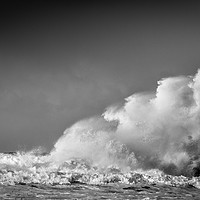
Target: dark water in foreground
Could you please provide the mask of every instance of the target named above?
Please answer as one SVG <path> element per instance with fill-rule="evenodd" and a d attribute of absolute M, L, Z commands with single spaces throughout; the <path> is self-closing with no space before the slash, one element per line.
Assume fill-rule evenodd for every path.
<path fill-rule="evenodd" d="M 37 199 L 147 199 L 193 199 L 200 200 L 200 190 L 192 186 L 180 187 L 175 187 L 164 185 L 158 185 L 154 184 L 150 185 L 107 185 L 103 186 L 82 184 L 76 184 L 61 186 L 47 186 L 38 184 L 34 184 L 24 185 L 19 184 L 19 185 L 10 186 L 6 186 L 0 185 L 0 199 L 14 199 L 23 200 L 28 199 L 26 200 Z"/>

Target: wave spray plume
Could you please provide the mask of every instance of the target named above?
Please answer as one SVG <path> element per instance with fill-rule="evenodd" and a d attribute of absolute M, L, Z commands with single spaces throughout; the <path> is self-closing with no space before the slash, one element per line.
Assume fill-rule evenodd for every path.
<path fill-rule="evenodd" d="M 195 76 L 183 76 L 164 78 L 158 82 L 158 86 L 155 93 L 137 93 L 125 99 L 125 103 L 121 106 L 112 106 L 106 109 L 102 116 L 95 117 L 78 122 L 66 130 L 63 135 L 56 143 L 51 153 L 52 159 L 57 163 L 61 164 L 70 159 L 76 159 L 87 160 L 91 165 L 102 169 L 111 166 L 115 166 L 125 171 L 140 169 L 158 169 L 170 174 L 175 175 L 196 176 L 200 175 L 200 159 L 199 155 L 200 151 L 200 69 Z"/>

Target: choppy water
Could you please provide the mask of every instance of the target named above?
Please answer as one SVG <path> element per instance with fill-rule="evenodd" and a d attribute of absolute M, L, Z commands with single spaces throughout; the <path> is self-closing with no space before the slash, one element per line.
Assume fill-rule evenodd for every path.
<path fill-rule="evenodd" d="M 174 187 L 166 185 L 154 185 L 156 184 L 150 185 L 120 185 L 116 184 L 108 185 L 94 185 L 80 184 L 76 184 L 61 186 L 49 186 L 37 184 L 31 184 L 27 185 L 3 186 L 0 186 L 0 198 L 3 199 L 55 199 L 114 199 L 147 199 L 188 199 L 195 200 L 193 199 L 200 200 L 200 190 L 191 186 L 183 187 Z"/>
<path fill-rule="evenodd" d="M 51 162 L 50 155 L 39 155 L 34 152 L 19 152 L 15 154 L 0 154 L 0 198 L 3 199 L 80 199 L 200 199 L 200 177 L 189 177 L 168 175 L 156 169 L 146 170 L 124 171 L 115 166 L 110 166 L 106 168 L 98 168 L 90 165 L 87 161 L 78 159 L 72 159 L 65 162 L 61 165 L 55 165 Z"/>

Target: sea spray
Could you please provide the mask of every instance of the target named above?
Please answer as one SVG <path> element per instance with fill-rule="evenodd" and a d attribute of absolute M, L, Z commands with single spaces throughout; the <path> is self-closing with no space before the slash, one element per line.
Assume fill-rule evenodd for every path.
<path fill-rule="evenodd" d="M 199 175 L 199 160 L 200 118 L 200 71 L 194 76 L 182 76 L 165 78 L 159 81 L 157 89 L 155 93 L 137 93 L 125 99 L 125 103 L 121 106 L 109 107 L 101 116 L 88 119 L 78 122 L 74 125 L 66 130 L 61 138 L 57 142 L 54 149 L 51 153 L 52 157 L 59 163 L 72 158 L 80 158 L 88 160 L 93 164 L 99 166 L 106 166 L 115 165 L 125 169 L 159 169 L 169 174 L 190 176 Z"/>
<path fill-rule="evenodd" d="M 35 183 L 51 185 L 80 183 L 95 184 L 107 184 L 111 183 L 130 184 L 150 184 L 154 183 L 165 184 L 174 186 L 181 185 L 191 185 L 200 188 L 200 181 L 199 177 L 193 177 L 200 175 L 200 159 L 199 155 L 200 151 L 200 71 L 194 76 L 182 76 L 165 78 L 158 82 L 158 87 L 155 93 L 140 93 L 134 94 L 124 100 L 123 105 L 115 105 L 108 108 L 101 116 L 97 116 L 77 122 L 65 131 L 55 144 L 51 152 L 47 154 L 39 150 L 35 150 L 28 152 L 18 152 L 15 154 L 0 154 L 0 182 L 3 184 L 31 184 Z"/>

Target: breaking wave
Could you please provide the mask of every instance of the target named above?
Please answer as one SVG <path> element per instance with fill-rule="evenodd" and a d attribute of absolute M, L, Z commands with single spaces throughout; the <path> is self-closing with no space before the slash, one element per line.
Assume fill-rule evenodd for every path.
<path fill-rule="evenodd" d="M 194 76 L 182 76 L 165 78 L 159 81 L 157 89 L 155 93 L 138 93 L 126 98 L 123 105 L 117 105 L 107 108 L 102 115 L 83 120 L 76 123 L 66 130 L 63 135 L 58 140 L 49 154 L 43 156 L 39 151 L 23 152 L 19 152 L 13 155 L 9 154 L 0 154 L 0 182 L 5 183 L 14 184 L 19 182 L 32 183 L 59 184 L 69 184 L 77 182 L 92 184 L 119 183 L 138 183 L 136 182 L 175 184 L 179 185 L 184 184 L 192 184 L 199 188 L 200 161 L 200 71 Z"/>
<path fill-rule="evenodd" d="M 157 89 L 155 93 L 141 93 L 135 94 L 125 99 L 124 105 L 120 106 L 111 106 L 99 117 L 95 117 L 78 122 L 64 132 L 64 135 L 56 142 L 55 147 L 51 154 L 55 161 L 61 163 L 72 158 L 79 158 L 89 160 L 93 165 L 105 167 L 112 165 L 117 166 L 124 170 L 146 169 L 158 169 L 172 175 L 196 176 L 200 175 L 200 156 L 199 158 L 200 149 L 200 71 L 194 76 L 182 76 L 165 78 L 159 81 Z"/>

